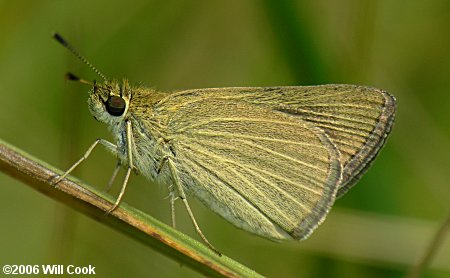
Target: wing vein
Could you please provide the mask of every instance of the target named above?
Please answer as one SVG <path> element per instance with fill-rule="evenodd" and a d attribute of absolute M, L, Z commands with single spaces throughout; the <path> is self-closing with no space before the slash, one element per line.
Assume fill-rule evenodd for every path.
<path fill-rule="evenodd" d="M 245 171 L 251 175 L 256 175 L 256 176 L 267 184 L 271 185 L 271 188 L 277 189 L 276 190 L 286 196 L 298 205 L 305 210 L 306 214 L 310 212 L 310 210 L 297 200 L 290 194 L 281 188 L 280 188 L 259 174 L 253 173 L 249 171 L 249 170 L 238 163 L 233 163 L 235 162 L 228 160 L 224 160 L 231 164 Z M 188 148 L 192 151 L 196 151 L 208 156 L 217 158 L 218 157 L 214 154 L 208 152 L 208 151 L 205 153 L 198 150 L 194 150 L 194 149 L 188 146 L 185 146 Z M 231 184 L 227 182 L 223 182 L 225 183 L 239 194 L 248 200 L 246 196 L 244 195 Z M 263 193 L 252 185 L 252 187 L 262 194 L 267 196 L 267 195 Z M 213 172 L 217 177 L 217 171 L 213 171 Z M 256 170 L 252 167 L 247 167 L 253 170 Z M 261 210 L 261 208 L 257 207 L 255 207 L 259 210 Z M 236 172 L 234 169 L 231 171 Z M 200 161 L 196 161 L 197 164 Z M 221 178 L 222 182 L 224 180 Z M 266 201 L 270 199 L 269 197 Z M 193 160 L 196 160 L 194 159 L 190 158 Z M 233 168 L 229 168 L 227 169 L 231 169 Z M 221 160 L 220 157 L 219 160 Z M 223 164 L 218 164 L 221 165 Z"/>
<path fill-rule="evenodd" d="M 370 121 L 366 121 L 349 117 L 339 116 L 340 115 L 335 115 L 328 113 L 315 112 L 315 111 L 298 108 L 297 108 L 293 110 L 297 111 L 295 112 L 300 111 L 298 112 L 303 114 L 301 115 L 306 115 L 310 114 L 311 116 L 313 115 L 320 116 L 342 120 L 349 122 L 359 123 L 361 124 L 365 124 L 373 127 L 375 125 Z M 367 119 L 367 118 L 365 115 L 361 114 L 359 115 L 362 116 Z"/>
<path fill-rule="evenodd" d="M 195 150 L 191 147 L 184 143 L 180 143 L 182 144 L 193 151 L 196 151 L 201 153 L 204 155 L 214 157 L 220 161 L 223 161 L 233 165 L 242 169 L 251 169 L 258 172 L 265 174 L 274 178 L 285 182 L 297 187 L 299 187 L 311 192 L 314 194 L 319 195 L 322 193 L 318 191 L 303 185 L 299 185 L 295 183 L 290 180 L 275 174 L 273 174 L 267 171 L 259 169 L 250 165 L 242 165 L 241 163 L 233 161 L 234 160 L 227 159 L 217 155 L 205 149 L 205 152 L 199 151 L 200 150 Z"/>
<path fill-rule="evenodd" d="M 269 141 L 282 143 L 289 144 L 293 144 L 303 146 L 322 148 L 324 147 L 322 145 L 303 142 L 297 142 L 289 140 L 272 138 L 262 137 L 249 135 L 235 134 L 228 133 L 224 132 L 214 132 L 200 131 L 196 131 L 194 134 L 202 135 L 207 136 L 213 137 L 217 137 L 221 136 L 227 138 L 242 138 L 246 139 L 255 140 Z"/>

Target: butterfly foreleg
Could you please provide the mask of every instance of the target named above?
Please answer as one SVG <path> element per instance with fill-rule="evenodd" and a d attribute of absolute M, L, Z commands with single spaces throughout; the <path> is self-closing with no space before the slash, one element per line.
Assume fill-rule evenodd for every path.
<path fill-rule="evenodd" d="M 62 175 L 56 179 L 53 183 L 55 185 L 65 178 L 79 165 L 85 160 L 89 157 L 92 151 L 99 143 L 105 147 L 106 149 L 114 154 L 117 154 L 117 146 L 110 142 L 104 139 L 96 139 L 94 143 L 90 146 L 83 156 L 75 163 Z"/>

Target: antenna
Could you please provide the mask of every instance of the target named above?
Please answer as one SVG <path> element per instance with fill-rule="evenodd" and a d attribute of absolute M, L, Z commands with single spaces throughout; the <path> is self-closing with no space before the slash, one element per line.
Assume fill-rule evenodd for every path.
<path fill-rule="evenodd" d="M 67 42 L 62 36 L 55 32 L 53 35 L 53 38 L 59 42 L 60 44 L 66 48 L 71 52 L 79 59 L 87 65 L 96 73 L 105 80 L 107 80 L 107 78 L 95 67 L 84 57 L 75 50 L 72 45 Z"/>
<path fill-rule="evenodd" d="M 69 72 L 67 74 L 66 72 L 65 79 L 68 80 L 75 81 L 83 84 L 92 85 L 90 86 L 94 85 L 95 87 L 95 82 L 93 83 L 86 80 L 82 79 L 75 75 Z"/>

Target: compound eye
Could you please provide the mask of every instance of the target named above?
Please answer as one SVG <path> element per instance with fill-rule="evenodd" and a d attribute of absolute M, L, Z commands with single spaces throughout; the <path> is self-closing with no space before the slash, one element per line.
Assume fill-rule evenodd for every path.
<path fill-rule="evenodd" d="M 110 115 L 115 116 L 121 116 L 124 112 L 125 110 L 126 104 L 123 98 L 116 96 L 110 96 L 106 102 L 104 103 L 107 111 Z"/>

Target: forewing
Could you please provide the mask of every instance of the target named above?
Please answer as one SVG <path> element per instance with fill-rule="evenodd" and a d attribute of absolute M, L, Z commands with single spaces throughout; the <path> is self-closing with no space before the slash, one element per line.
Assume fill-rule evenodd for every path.
<path fill-rule="evenodd" d="M 395 114 L 395 98 L 386 92 L 378 89 L 353 85 L 322 85 L 320 86 L 290 87 L 257 88 L 250 90 L 241 87 L 247 96 L 246 100 L 252 103 L 271 108 L 302 119 L 325 131 L 331 140 L 341 153 L 340 160 L 343 167 L 343 178 L 338 191 L 337 197 L 341 196 L 358 181 L 378 154 L 391 130 Z"/>
<path fill-rule="evenodd" d="M 175 154 L 174 160 L 184 186 L 215 211 L 236 225 L 249 231 L 267 237 L 276 239 L 292 237 L 298 239 L 306 238 L 317 225 L 321 223 L 333 202 L 341 179 L 341 168 L 338 151 L 324 131 L 299 118 L 295 118 L 282 113 L 226 97 L 221 97 L 198 98 L 194 101 L 190 98 L 184 102 L 180 99 L 169 120 L 169 135 Z"/>

